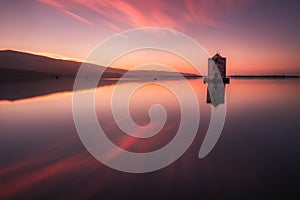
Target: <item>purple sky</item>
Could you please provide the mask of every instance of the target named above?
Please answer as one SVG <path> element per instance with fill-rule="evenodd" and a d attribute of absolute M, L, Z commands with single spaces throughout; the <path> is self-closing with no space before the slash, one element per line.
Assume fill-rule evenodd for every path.
<path fill-rule="evenodd" d="M 114 33 L 134 28 L 155 26 L 174 29 L 184 33 L 193 38 L 202 45 L 213 56 L 219 49 L 228 61 L 228 74 L 300 74 L 300 66 L 299 62 L 300 44 L 299 36 L 300 32 L 300 2 L 295 0 L 266 0 L 262 1 L 254 0 L 202 0 L 138 1 L 120 1 L 106 0 L 102 1 L 88 0 L 42 0 L 38 1 L 28 0 L 9 0 L 0 2 L 0 22 L 1 26 L 0 37 L 0 49 L 12 49 L 68 58 L 84 59 L 96 45 Z"/>

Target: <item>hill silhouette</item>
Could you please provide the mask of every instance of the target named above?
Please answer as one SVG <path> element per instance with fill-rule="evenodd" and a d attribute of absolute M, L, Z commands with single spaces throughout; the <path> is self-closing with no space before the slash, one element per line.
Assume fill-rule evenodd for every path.
<path fill-rule="evenodd" d="M 0 53 L 0 69 L 8 69 L 19 70 L 23 70 L 42 73 L 59 75 L 62 76 L 75 76 L 80 67 L 82 62 L 71 61 L 51 58 L 44 56 L 36 55 L 28 53 L 21 52 L 9 50 L 2 50 Z M 95 68 L 105 70 L 105 75 L 112 77 L 119 77 L 123 75 L 126 71 L 126 70 L 100 66 L 91 64 L 87 64 L 92 68 Z"/>
<path fill-rule="evenodd" d="M 50 75 L 58 77 L 63 76 L 68 76 L 75 77 L 82 63 L 74 61 L 57 59 L 52 58 L 28 53 L 10 50 L 2 50 L 0 53 L 0 66 L 1 74 L 0 79 L 15 79 L 19 78 L 23 79 L 27 78 L 29 79 L 44 78 Z M 167 77 L 178 77 L 178 73 L 162 71 L 157 71 L 139 70 L 135 71 L 133 70 L 128 73 L 126 77 L 132 78 Z M 85 63 L 91 70 L 104 71 L 102 78 L 119 78 L 123 76 L 128 70 L 114 68 L 87 63 Z M 198 75 L 186 73 L 180 73 L 186 77 L 195 77 Z M 39 73 L 44 73 L 49 75 L 37 74 Z"/>

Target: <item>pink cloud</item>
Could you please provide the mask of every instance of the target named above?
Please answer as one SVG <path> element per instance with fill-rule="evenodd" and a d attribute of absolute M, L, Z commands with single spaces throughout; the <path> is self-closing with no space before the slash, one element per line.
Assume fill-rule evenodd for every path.
<path fill-rule="evenodd" d="M 67 10 L 63 10 L 63 12 L 69 15 L 79 21 L 85 23 L 89 25 L 93 25 L 93 23 L 87 20 L 72 12 Z"/>
<path fill-rule="evenodd" d="M 37 0 L 43 3 L 47 4 L 55 8 L 60 10 L 64 13 L 70 16 L 78 21 L 89 25 L 93 25 L 94 24 L 90 21 L 89 21 L 83 17 L 76 14 L 72 11 L 68 10 L 68 4 L 64 5 L 61 3 L 57 1 L 53 0 Z"/>
<path fill-rule="evenodd" d="M 250 0 L 212 0 L 208 1 L 204 0 L 197 0 L 171 1 L 140 1 L 130 0 L 126 1 L 120 0 L 67 0 L 63 1 L 53 0 L 40 0 L 40 2 L 44 3 L 63 11 L 63 12 L 77 20 L 90 25 L 93 24 L 101 24 L 106 26 L 111 29 L 119 31 L 125 28 L 129 28 L 157 26 L 182 30 L 191 26 L 207 25 L 210 26 L 222 26 L 222 16 L 235 11 L 243 9 L 249 5 Z"/>
<path fill-rule="evenodd" d="M 40 2 L 47 4 L 56 8 L 61 9 L 65 7 L 62 5 L 62 4 L 55 0 L 37 0 Z"/>
<path fill-rule="evenodd" d="M 215 27 L 216 26 L 223 26 L 225 22 L 221 22 L 224 15 L 232 14 L 233 13 L 244 9 L 250 4 L 250 0 L 212 0 L 208 1 L 204 0 L 185 0 L 184 3 L 188 11 L 186 18 L 190 23 L 199 23 Z"/>

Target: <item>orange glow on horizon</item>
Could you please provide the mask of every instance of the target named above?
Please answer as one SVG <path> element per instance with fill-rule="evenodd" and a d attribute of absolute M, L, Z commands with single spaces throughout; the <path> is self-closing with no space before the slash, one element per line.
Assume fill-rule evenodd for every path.
<path fill-rule="evenodd" d="M 161 69 L 159 65 L 164 65 L 173 69 L 176 71 L 181 72 L 199 74 L 199 73 L 187 60 L 169 52 L 158 50 L 151 50 L 147 49 L 149 50 L 143 50 L 131 52 L 127 54 L 120 57 L 111 64 L 111 67 L 116 68 L 120 68 L 130 70 L 134 68 L 135 67 L 146 65 L 146 70 L 165 71 L 164 69 Z"/>

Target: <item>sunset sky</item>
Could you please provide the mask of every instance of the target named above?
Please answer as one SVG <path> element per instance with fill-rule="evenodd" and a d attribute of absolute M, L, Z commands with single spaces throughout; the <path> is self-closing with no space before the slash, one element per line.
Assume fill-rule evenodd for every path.
<path fill-rule="evenodd" d="M 228 74 L 295 74 L 300 75 L 300 22 L 300 2 L 295 0 L 180 0 L 158 1 L 140 0 L 117 1 L 111 0 L 21 0 L 5 0 L 0 2 L 0 49 L 9 49 L 37 53 L 49 56 L 63 58 L 84 59 L 95 46 L 113 34 L 133 28 L 148 27 L 157 27 L 170 28 L 181 32 L 193 38 L 205 48 L 212 57 L 219 50 L 223 56 L 227 57 L 228 65 Z M 189 71 L 184 68 L 180 71 Z"/>

